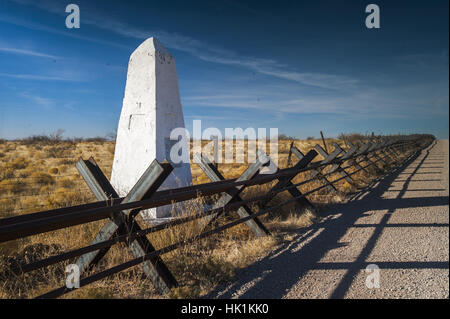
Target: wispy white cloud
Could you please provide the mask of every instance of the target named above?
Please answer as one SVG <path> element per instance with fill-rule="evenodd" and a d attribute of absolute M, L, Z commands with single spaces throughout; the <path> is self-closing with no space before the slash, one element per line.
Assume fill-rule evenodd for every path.
<path fill-rule="evenodd" d="M 28 80 L 47 81 L 61 81 L 74 82 L 78 82 L 81 80 L 76 78 L 70 77 L 50 76 L 44 75 L 24 74 L 5 73 L 1 73 L 0 71 L 0 76 L 2 77 L 6 77 L 20 79 Z"/>
<path fill-rule="evenodd" d="M 154 36 L 161 40 L 165 45 L 176 50 L 188 53 L 197 58 L 208 62 L 245 68 L 261 74 L 276 77 L 282 79 L 297 82 L 306 85 L 335 90 L 344 90 L 353 89 L 359 84 L 359 80 L 347 76 L 330 74 L 292 71 L 290 67 L 275 60 L 270 59 L 242 56 L 233 51 L 217 47 L 186 36 L 175 33 L 170 33 L 163 31 L 146 31 L 128 26 L 114 21 L 96 19 L 89 22 L 98 27 L 107 29 L 121 35 L 141 39 L 145 39 L 150 36 Z"/>
<path fill-rule="evenodd" d="M 222 116 L 204 115 L 188 115 L 184 117 L 188 119 L 192 119 L 197 120 L 195 119 L 204 120 L 231 120 L 236 118 L 226 116 Z"/>
<path fill-rule="evenodd" d="M 394 118 L 413 118 L 437 115 L 448 116 L 448 95 L 436 94 L 436 99 L 430 104 L 429 96 L 422 97 L 423 88 L 414 86 L 408 86 L 401 88 L 382 89 L 374 88 L 361 91 L 348 92 L 347 94 L 307 95 L 300 97 L 291 86 L 291 90 L 286 89 L 280 96 L 278 87 L 271 88 L 266 86 L 263 91 L 264 95 L 262 98 L 254 88 L 239 89 L 239 88 L 226 89 L 236 93 L 232 95 L 216 94 L 209 88 L 211 95 L 205 96 L 188 96 L 182 100 L 184 106 L 193 107 L 203 107 L 223 109 L 237 109 L 248 110 L 275 115 L 280 114 L 321 114 L 336 115 L 340 120 L 344 117 L 350 119 L 363 118 L 367 119 Z M 428 105 L 427 115 L 423 114 L 423 105 Z M 217 88 L 215 92 L 221 92 L 224 88 Z"/>
<path fill-rule="evenodd" d="M 82 23 L 91 25 L 117 34 L 129 38 L 142 39 L 146 39 L 152 36 L 157 37 L 165 45 L 170 48 L 187 53 L 201 60 L 213 63 L 234 66 L 248 69 L 261 74 L 299 83 L 306 85 L 335 90 L 346 90 L 353 89 L 358 85 L 359 80 L 347 76 L 341 75 L 317 73 L 293 71 L 291 67 L 283 64 L 273 59 L 260 58 L 240 55 L 234 51 L 226 49 L 203 42 L 191 37 L 172 32 L 167 32 L 163 30 L 153 30 L 134 27 L 111 18 L 100 15 L 97 10 L 95 15 L 90 15 L 88 9 L 83 12 Z M 60 15 L 65 14 L 60 3 L 56 3 L 52 1 L 41 1 L 13 0 L 16 2 L 25 5 L 32 5 L 46 11 Z"/>
<path fill-rule="evenodd" d="M 245 86 L 245 92 L 232 87 L 231 95 L 223 94 L 224 90 L 217 90 L 217 94 L 206 96 L 200 92 L 183 97 L 183 103 L 192 106 L 231 108 L 256 109 L 277 114 L 283 113 L 310 114 L 337 114 L 343 116 L 373 118 L 404 118 L 423 114 L 424 105 L 429 105 L 429 114 L 448 114 L 448 91 L 435 94 L 436 98 L 430 104 L 429 93 L 425 87 L 409 87 L 401 88 L 397 84 L 395 88 L 371 89 L 366 86 L 358 79 L 352 76 L 313 72 L 301 72 L 277 60 L 258 57 L 240 55 L 237 51 L 227 49 L 178 33 L 152 29 L 138 28 L 101 14 L 96 10 L 95 15 L 89 14 L 89 10 L 83 10 L 82 25 L 87 24 L 124 37 L 142 40 L 152 36 L 157 37 L 169 48 L 187 53 L 201 60 L 213 63 L 238 67 L 264 75 L 286 80 L 292 82 L 283 84 L 297 86 L 297 83 L 318 88 L 327 89 L 326 94 L 318 95 L 307 94 L 303 96 L 293 89 L 288 92 L 275 89 L 257 94 L 249 94 L 249 88 Z M 410 69 L 415 66 L 435 68 L 436 59 L 427 55 L 416 54 L 403 57 L 397 61 L 399 65 L 405 65 Z M 31 2 L 27 0 L 14 0 L 17 2 L 36 6 L 43 10 L 61 15 L 65 14 L 61 3 L 56 4 L 51 1 Z M 73 34 L 38 25 L 27 23 L 29 27 L 68 36 L 74 36 Z M 129 50 L 130 48 L 98 39 L 81 36 L 75 36 L 79 39 L 123 47 Z M 446 63 L 448 71 L 448 50 L 441 54 L 440 59 Z M 270 98 L 257 100 L 261 93 Z M 11 20 L 0 15 L 0 20 Z M 390 74 L 382 74 L 383 77 L 391 78 Z M 442 63 L 436 66 L 442 68 Z"/>
<path fill-rule="evenodd" d="M 23 49 L 13 48 L 4 47 L 0 47 L 0 52 L 4 52 L 14 54 L 32 56 L 44 58 L 55 59 L 61 59 L 61 57 L 44 53 L 36 51 Z"/>
<path fill-rule="evenodd" d="M 34 103 L 47 109 L 51 108 L 52 107 L 54 103 L 53 99 L 47 98 L 38 95 L 27 93 L 29 92 L 22 92 L 20 95 L 30 100 Z"/>
<path fill-rule="evenodd" d="M 182 99 L 185 101 L 209 101 L 217 99 L 222 99 L 220 100 L 227 99 L 247 99 L 249 95 L 243 95 L 245 94 L 239 95 L 234 95 L 226 94 L 228 95 L 223 94 L 221 95 L 202 95 L 188 96 Z"/>
<path fill-rule="evenodd" d="M 129 49 L 129 47 L 115 42 L 103 40 L 87 36 L 81 35 L 71 32 L 64 28 L 54 28 L 46 26 L 36 23 L 28 21 L 5 15 L 0 13 L 0 22 L 2 22 L 19 26 L 32 30 L 42 31 L 76 39 L 90 42 L 119 48 L 127 50 Z"/>

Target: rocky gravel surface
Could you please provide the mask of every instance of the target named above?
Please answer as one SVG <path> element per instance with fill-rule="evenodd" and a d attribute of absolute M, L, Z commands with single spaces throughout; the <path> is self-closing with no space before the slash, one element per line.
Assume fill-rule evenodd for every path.
<path fill-rule="evenodd" d="M 449 188 L 448 169 L 449 165 L 448 140 L 439 140 L 404 165 L 376 183 L 369 189 L 344 203 L 335 205 L 324 214 L 322 220 L 308 228 L 299 230 L 292 241 L 282 244 L 264 258 L 240 272 L 232 283 L 219 287 L 206 297 L 213 298 L 449 298 Z"/>

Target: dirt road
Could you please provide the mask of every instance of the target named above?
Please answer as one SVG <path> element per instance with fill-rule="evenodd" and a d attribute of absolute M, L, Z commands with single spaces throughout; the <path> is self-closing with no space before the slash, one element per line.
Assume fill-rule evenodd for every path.
<path fill-rule="evenodd" d="M 278 247 L 267 256 L 238 274 L 235 281 L 212 292 L 208 297 L 213 298 L 449 298 L 449 192 L 448 169 L 449 165 L 448 140 L 439 140 L 403 166 L 374 185 L 368 191 L 358 194 L 347 203 L 336 205 L 325 214 L 321 222 L 298 232 L 293 240 Z M 374 264 L 371 269 L 367 273 L 366 266 Z"/>

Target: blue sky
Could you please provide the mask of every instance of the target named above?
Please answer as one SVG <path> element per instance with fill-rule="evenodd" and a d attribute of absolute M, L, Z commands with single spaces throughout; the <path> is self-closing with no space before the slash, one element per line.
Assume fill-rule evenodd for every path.
<path fill-rule="evenodd" d="M 191 129 L 193 119 L 202 119 L 202 127 L 266 127 L 277 127 L 279 132 L 298 137 L 317 136 L 322 129 L 326 136 L 335 136 L 342 132 L 409 133 L 430 133 L 442 138 L 448 138 L 449 114 L 448 1 L 268 1 L 94 1 L 0 0 L 0 138 L 19 138 L 35 134 L 48 134 L 60 128 L 65 129 L 65 135 L 86 137 L 103 136 L 116 130 L 124 92 L 128 59 L 133 50 L 148 37 L 155 36 L 169 49 L 176 59 L 181 97 L 187 129 Z M 381 29 L 365 28 L 365 7 L 370 3 L 379 4 L 381 11 Z M 65 6 L 70 3 L 79 4 L 81 14 L 81 29 L 65 28 Z"/>

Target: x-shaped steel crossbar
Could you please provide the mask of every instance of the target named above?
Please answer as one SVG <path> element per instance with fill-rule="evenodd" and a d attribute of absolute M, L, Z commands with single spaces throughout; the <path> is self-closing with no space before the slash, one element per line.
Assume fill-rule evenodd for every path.
<path fill-rule="evenodd" d="M 326 173 L 326 174 L 330 174 L 336 172 L 340 174 L 349 184 L 353 184 L 355 182 L 354 181 L 348 173 L 341 166 L 344 162 L 353 156 L 354 154 L 358 149 L 358 148 L 354 146 L 355 147 L 350 148 L 347 152 L 343 150 L 340 146 L 340 145 L 335 142 L 332 144 L 335 148 L 335 150 L 339 151 L 342 155 L 340 163 L 333 164 L 330 168 Z M 326 158 L 330 155 L 319 145 L 316 145 L 316 148 L 319 152 L 324 158 Z"/>
<path fill-rule="evenodd" d="M 125 198 L 121 202 L 122 204 L 150 198 L 173 170 L 171 164 L 166 162 L 160 163 L 154 160 Z M 94 160 L 95 159 L 91 158 L 88 160 L 79 159 L 76 166 L 81 175 L 97 199 L 107 201 L 120 197 L 117 193 Z M 93 244 L 108 240 L 114 237 L 142 230 L 135 220 L 135 216 L 142 210 L 139 208 L 124 211 L 114 214 L 106 224 L 102 228 L 91 243 Z M 155 288 L 161 293 L 166 294 L 170 291 L 170 289 L 177 286 L 176 280 L 160 257 L 156 256 L 142 263 L 144 272 L 153 283 Z M 99 262 L 111 247 L 107 247 L 81 256 L 76 263 L 79 268 L 81 273 L 89 269 Z M 155 249 L 146 236 L 141 236 L 127 243 L 133 255 L 137 258 L 142 257 L 155 250 Z"/>
<path fill-rule="evenodd" d="M 204 155 L 198 153 L 194 155 L 194 160 L 211 180 L 214 182 L 225 180 L 224 176 L 220 173 L 214 164 Z M 252 179 L 259 174 L 260 170 L 269 163 L 269 159 L 267 155 L 260 153 L 257 157 L 256 161 L 249 166 L 240 177 L 235 180 L 239 182 Z M 221 196 L 213 206 L 212 209 L 223 208 L 234 202 L 241 201 L 240 193 L 244 190 L 245 185 L 239 185 L 228 191 L 221 194 Z M 270 233 L 257 217 L 247 220 L 246 224 L 254 234 L 258 237 L 266 236 Z M 253 213 L 247 205 L 242 205 L 237 211 L 238 215 L 242 218 L 249 216 Z M 215 213 L 205 217 L 203 227 L 205 227 L 218 217 L 221 213 Z"/>
<path fill-rule="evenodd" d="M 288 188 L 288 192 L 295 198 L 297 198 L 297 203 L 310 209 L 315 212 L 315 207 L 302 193 L 298 188 L 293 186 L 292 180 L 298 175 L 298 171 L 304 168 L 317 156 L 317 151 L 311 150 L 306 156 L 300 155 L 302 156 L 298 162 L 292 167 L 293 173 L 279 178 L 277 183 L 270 189 L 269 193 L 273 192 L 274 194 L 265 200 L 260 202 L 259 206 L 262 208 L 265 206 L 277 195 L 278 191 L 284 188 Z M 300 152 L 291 143 L 292 147 L 292 151 L 295 155 L 295 151 Z M 276 168 L 277 172 L 279 169 L 277 166 Z M 296 156 L 300 156 L 297 153 Z M 272 165 L 276 165 L 273 162 Z"/>
<path fill-rule="evenodd" d="M 337 190 L 331 182 L 317 169 L 310 169 L 313 178 L 317 176 L 323 183 L 327 185 L 326 188 L 328 191 L 334 193 L 334 194 L 338 194 Z M 335 149 L 334 151 L 326 156 L 324 156 L 324 160 L 321 161 L 320 164 L 327 164 L 329 163 L 337 157 L 341 152 L 340 150 Z M 299 150 L 294 146 L 293 145 L 292 151 L 294 155 L 295 155 L 301 160 L 306 156 Z M 317 144 L 315 148 L 320 152 L 323 150 L 321 146 Z"/>

